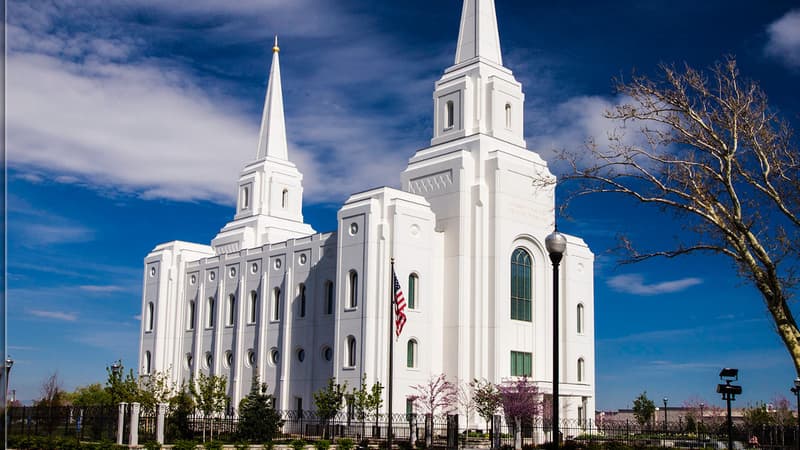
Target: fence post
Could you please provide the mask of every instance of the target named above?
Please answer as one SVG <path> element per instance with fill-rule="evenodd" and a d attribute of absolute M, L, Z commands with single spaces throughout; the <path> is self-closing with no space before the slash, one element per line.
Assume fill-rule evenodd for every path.
<path fill-rule="evenodd" d="M 491 447 L 494 449 L 498 449 L 501 447 L 500 442 L 501 432 L 502 416 L 498 415 L 492 416 L 491 437 Z"/>
<path fill-rule="evenodd" d="M 428 413 L 425 417 L 425 438 L 426 448 L 431 448 L 433 439 L 433 418 L 432 414 Z"/>
<path fill-rule="evenodd" d="M 457 449 L 459 445 L 458 438 L 458 415 L 447 415 L 447 449 Z"/>
<path fill-rule="evenodd" d="M 118 412 L 117 435 L 117 445 L 123 445 L 124 422 L 125 414 L 125 410 L 127 405 L 128 404 L 124 402 L 120 402 L 118 406 Z"/>
<path fill-rule="evenodd" d="M 131 405 L 130 430 L 129 431 L 129 447 L 138 447 L 138 427 L 139 423 L 140 403 L 134 401 Z"/>
<path fill-rule="evenodd" d="M 164 445 L 164 431 L 165 415 L 167 404 L 165 403 L 157 403 L 157 412 L 156 435 L 156 441 L 160 444 Z"/>

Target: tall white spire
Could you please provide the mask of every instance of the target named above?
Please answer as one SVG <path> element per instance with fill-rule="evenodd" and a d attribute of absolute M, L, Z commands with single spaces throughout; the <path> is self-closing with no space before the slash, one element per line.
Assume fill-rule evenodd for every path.
<path fill-rule="evenodd" d="M 284 160 L 288 160 L 288 155 L 284 113 L 279 58 L 278 36 L 275 36 L 273 51 L 273 56 L 259 136 L 257 159 L 268 157 Z"/>
<path fill-rule="evenodd" d="M 464 0 L 458 43 L 455 60 L 456 65 L 478 57 L 502 66 L 502 59 L 494 0 Z"/>

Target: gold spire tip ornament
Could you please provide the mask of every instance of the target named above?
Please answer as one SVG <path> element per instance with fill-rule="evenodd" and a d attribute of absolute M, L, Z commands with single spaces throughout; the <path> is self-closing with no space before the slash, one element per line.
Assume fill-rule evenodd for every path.
<path fill-rule="evenodd" d="M 275 38 L 274 43 L 273 49 L 272 47 L 273 52 L 277 52 L 276 53 L 280 51 L 280 49 L 278 45 L 278 38 L 276 34 Z"/>

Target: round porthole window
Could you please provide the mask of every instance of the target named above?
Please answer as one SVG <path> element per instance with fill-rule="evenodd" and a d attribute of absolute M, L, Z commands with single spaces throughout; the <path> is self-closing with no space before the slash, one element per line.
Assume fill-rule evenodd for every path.
<path fill-rule="evenodd" d="M 214 271 L 210 271 L 208 276 L 210 281 L 214 281 L 216 276 Z"/>
<path fill-rule="evenodd" d="M 190 278 L 190 282 L 191 284 L 195 284 L 196 282 L 196 275 L 191 275 Z"/>
<path fill-rule="evenodd" d="M 256 361 L 256 355 L 255 353 L 252 349 L 248 351 L 248 364 L 251 366 L 255 365 Z"/>
<path fill-rule="evenodd" d="M 251 273 L 256 274 L 258 270 L 258 264 L 256 263 L 252 263 L 251 268 Z"/>
<path fill-rule="evenodd" d="M 232 267 L 229 270 L 229 274 L 231 278 L 232 278 L 236 276 L 236 268 Z"/>
<path fill-rule="evenodd" d="M 155 276 L 156 272 L 156 269 L 153 265 L 150 269 L 150 275 L 151 277 Z"/>
<path fill-rule="evenodd" d="M 357 223 L 351 223 L 349 227 L 349 231 L 350 235 L 354 235 L 358 233 L 359 228 Z"/>
<path fill-rule="evenodd" d="M 305 353 L 304 349 L 299 349 L 297 352 L 297 357 L 300 362 L 303 362 L 305 358 Z"/>
<path fill-rule="evenodd" d="M 191 353 L 187 353 L 185 359 L 186 369 L 191 369 L 192 367 L 193 358 Z"/>
<path fill-rule="evenodd" d="M 233 364 L 233 356 L 232 352 L 228 351 L 225 356 L 226 367 L 231 367 Z"/>
<path fill-rule="evenodd" d="M 211 367 L 213 363 L 213 357 L 211 353 L 209 352 L 207 352 L 205 356 L 205 364 L 206 368 L 211 368 Z"/>
<path fill-rule="evenodd" d="M 276 365 L 279 363 L 280 359 L 280 355 L 278 350 L 274 348 L 273 348 L 270 353 L 270 360 L 271 364 Z"/>
<path fill-rule="evenodd" d="M 274 262 L 274 268 L 276 269 L 280 269 L 282 265 L 282 263 L 281 259 L 276 259 Z"/>
<path fill-rule="evenodd" d="M 305 265 L 307 261 L 307 257 L 306 254 L 301 254 L 299 258 L 299 262 L 301 265 Z"/>
<path fill-rule="evenodd" d="M 327 361 L 331 361 L 333 357 L 333 352 L 332 348 L 326 346 L 323 350 L 322 354 L 323 358 Z"/>

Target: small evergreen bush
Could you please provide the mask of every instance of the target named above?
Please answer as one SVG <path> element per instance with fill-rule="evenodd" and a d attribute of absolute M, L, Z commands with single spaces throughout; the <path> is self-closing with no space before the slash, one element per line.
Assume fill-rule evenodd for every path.
<path fill-rule="evenodd" d="M 337 442 L 337 448 L 341 450 L 352 450 L 354 445 L 354 443 L 352 439 L 348 438 L 341 438 L 335 442 Z"/>

